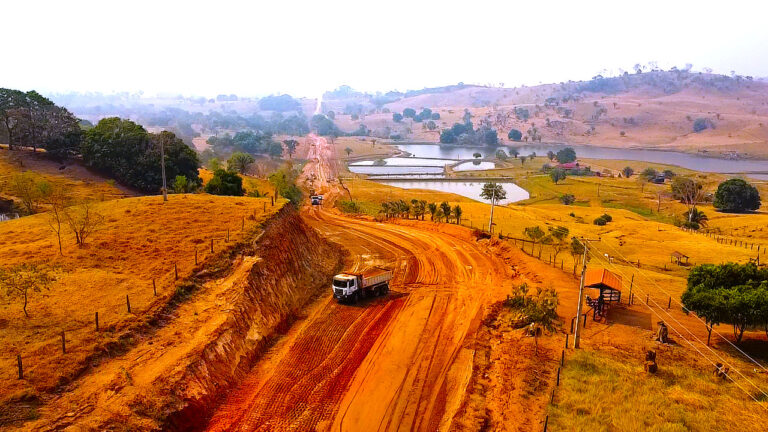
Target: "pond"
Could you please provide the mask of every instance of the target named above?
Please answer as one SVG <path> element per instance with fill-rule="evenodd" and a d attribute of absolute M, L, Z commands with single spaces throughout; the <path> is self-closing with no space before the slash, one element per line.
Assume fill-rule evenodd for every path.
<path fill-rule="evenodd" d="M 491 201 L 483 199 L 480 194 L 484 182 L 468 181 L 450 181 L 428 180 L 391 181 L 381 180 L 376 180 L 380 183 L 400 188 L 409 189 L 424 189 L 452 193 L 482 202 L 489 203 Z M 530 196 L 528 192 L 514 183 L 500 183 L 507 193 L 507 199 L 498 203 L 505 204 L 528 199 Z"/>
<path fill-rule="evenodd" d="M 634 149 L 623 149 L 592 146 L 584 146 L 572 145 L 578 156 L 584 158 L 622 160 L 633 160 L 672 165 L 699 171 L 718 173 L 740 173 L 757 172 L 768 173 L 768 160 L 742 160 L 715 158 L 681 152 L 669 151 Z M 418 158 L 435 158 L 472 159 L 474 153 L 479 152 L 484 158 L 493 157 L 498 149 L 503 149 L 508 152 L 508 148 L 504 147 L 457 147 L 448 145 L 430 144 L 398 144 L 397 147 L 412 154 Z M 534 152 L 539 156 L 545 156 L 549 150 L 555 152 L 567 146 L 561 145 L 520 143 L 514 146 L 523 155 L 528 155 Z"/>
<path fill-rule="evenodd" d="M 467 161 L 458 164 L 452 168 L 455 171 L 466 171 L 483 170 L 494 169 L 496 164 L 492 162 L 480 161 Z"/>
<path fill-rule="evenodd" d="M 443 166 L 431 166 L 427 167 L 423 166 L 383 166 L 361 165 L 350 165 L 349 170 L 354 173 L 360 174 L 379 175 L 417 174 L 421 173 L 426 174 L 441 174 L 445 171 Z"/>
<path fill-rule="evenodd" d="M 394 157 L 383 159 L 385 164 L 381 166 L 437 166 L 442 167 L 442 166 L 459 162 L 458 160 L 438 159 L 426 159 L 414 157 Z M 349 164 L 350 167 L 359 166 L 371 166 L 377 161 L 371 160 L 366 160 L 355 162 Z"/>

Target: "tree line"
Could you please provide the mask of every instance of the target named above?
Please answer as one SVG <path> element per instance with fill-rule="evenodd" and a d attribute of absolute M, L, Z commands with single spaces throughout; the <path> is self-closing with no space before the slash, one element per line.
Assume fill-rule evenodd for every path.
<path fill-rule="evenodd" d="M 392 218 L 397 217 L 409 219 L 411 216 L 417 220 L 424 220 L 426 214 L 430 214 L 430 220 L 434 222 L 442 222 L 460 224 L 463 213 L 459 203 L 452 207 L 449 203 L 444 201 L 440 203 L 429 203 L 425 200 L 412 199 L 409 203 L 404 200 L 399 200 L 383 202 L 379 211 L 385 218 Z"/>

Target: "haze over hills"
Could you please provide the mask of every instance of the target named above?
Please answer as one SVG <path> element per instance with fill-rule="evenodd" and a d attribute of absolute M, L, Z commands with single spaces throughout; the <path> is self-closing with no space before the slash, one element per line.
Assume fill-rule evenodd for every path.
<path fill-rule="evenodd" d="M 327 92 L 319 99 L 282 97 L 246 98 L 235 95 L 219 95 L 214 98 L 145 97 L 141 94 L 51 94 L 54 101 L 67 107 L 80 117 L 94 122 L 106 116 L 129 117 L 150 128 L 173 128 L 189 142 L 196 135 L 215 135 L 220 130 L 236 131 L 239 126 L 222 121 L 220 127 L 206 127 L 200 116 L 224 115 L 270 119 L 297 114 L 310 118 L 319 111 L 330 116 L 343 132 L 379 137 L 438 142 L 441 131 L 463 121 L 465 108 L 470 111 L 474 125 L 483 124 L 498 131 L 503 140 L 511 129 L 521 130 L 524 140 L 617 147 L 661 148 L 739 157 L 768 157 L 768 82 L 735 74 L 729 76 L 674 68 L 668 71 L 637 65 L 635 72 L 613 77 L 597 76 L 588 81 L 576 81 L 512 88 L 463 84 L 402 92 L 371 93 L 359 92 L 346 85 Z M 433 123 L 419 119 L 393 120 L 393 113 L 402 113 L 407 107 L 421 112 L 425 107 L 441 116 Z M 278 105 L 264 102 L 275 99 Z"/>

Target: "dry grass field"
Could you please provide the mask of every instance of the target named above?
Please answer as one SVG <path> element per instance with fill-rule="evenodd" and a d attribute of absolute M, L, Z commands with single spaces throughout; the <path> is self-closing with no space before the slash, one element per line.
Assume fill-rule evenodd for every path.
<path fill-rule="evenodd" d="M 176 290 L 175 267 L 180 280 L 190 275 L 196 260 L 202 263 L 210 254 L 211 241 L 215 251 L 220 251 L 281 207 L 283 200 L 271 207 L 269 199 L 222 197 L 200 194 L 169 195 L 169 201 L 164 203 L 159 196 L 123 199 L 96 203 L 92 209 L 104 217 L 104 222 L 83 247 L 78 247 L 68 231 L 63 236 L 63 256 L 59 255 L 55 236 L 49 225 L 49 215 L 44 213 L 0 223 L 0 263 L 7 267 L 24 262 L 35 262 L 53 268 L 57 279 L 48 289 L 30 295 L 29 318 L 24 318 L 20 301 L 14 300 L 0 305 L 0 384 L 0 401 L 16 394 L 46 390 L 66 381 L 88 365 L 83 362 L 95 354 L 112 351 L 122 332 L 145 321 L 147 313 L 167 303 Z M 16 355 L 22 355 L 26 380 L 16 380 Z M 60 335 L 65 332 L 67 352 L 62 354 Z M 95 315 L 98 311 L 100 331 L 95 331 Z M 126 295 L 130 298 L 131 313 L 127 312 Z M 153 291 L 153 279 L 157 289 L 157 297 Z"/>

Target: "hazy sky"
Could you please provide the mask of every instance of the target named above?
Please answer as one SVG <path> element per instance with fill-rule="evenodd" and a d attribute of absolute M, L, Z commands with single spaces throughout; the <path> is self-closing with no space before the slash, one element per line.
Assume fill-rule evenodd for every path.
<path fill-rule="evenodd" d="M 664 68 L 692 63 L 697 71 L 707 66 L 722 74 L 734 70 L 743 75 L 768 76 L 768 0 L 756 1 L 566 1 L 399 1 L 274 0 L 241 2 L 229 1 L 24 1 L 3 1 L 0 34 L 4 52 L 0 58 L 0 86 L 45 91 L 143 91 L 147 94 L 166 92 L 211 96 L 222 93 L 256 96 L 281 92 L 312 97 L 343 84 L 367 91 L 403 90 L 457 83 L 503 83 L 508 86 L 586 79 L 603 70 L 631 69 L 634 64 L 655 61 Z"/>

